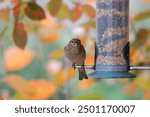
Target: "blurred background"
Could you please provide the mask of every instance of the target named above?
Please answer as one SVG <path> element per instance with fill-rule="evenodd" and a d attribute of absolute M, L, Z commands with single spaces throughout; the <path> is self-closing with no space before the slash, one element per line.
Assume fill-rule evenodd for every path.
<path fill-rule="evenodd" d="M 68 43 L 71 38 L 76 37 L 80 38 L 85 47 L 87 52 L 86 65 L 94 65 L 94 45 L 96 37 L 95 22 L 95 6 L 96 0 L 0 0 L 0 99 L 13 99 L 17 100 L 28 99 L 58 99 L 62 100 L 67 99 L 84 99 L 99 100 L 132 99 L 130 100 L 150 99 L 150 71 L 134 71 L 133 73 L 138 76 L 134 79 L 95 79 L 89 78 L 88 80 L 78 81 L 78 72 L 71 68 L 71 65 L 64 57 L 63 47 Z M 150 65 L 150 0 L 130 0 L 130 32 L 131 52 L 130 50 L 131 58 L 131 65 Z M 93 71 L 87 70 L 88 74 Z"/>

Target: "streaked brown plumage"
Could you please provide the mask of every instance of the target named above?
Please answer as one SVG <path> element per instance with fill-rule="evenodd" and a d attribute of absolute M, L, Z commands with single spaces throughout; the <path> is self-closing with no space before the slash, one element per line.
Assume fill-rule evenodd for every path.
<path fill-rule="evenodd" d="M 81 45 L 81 41 L 77 38 L 73 38 L 65 47 L 64 49 L 65 55 L 73 64 L 74 67 L 75 64 L 83 67 L 79 68 L 78 67 L 79 75 L 79 80 L 87 79 L 88 78 L 84 68 L 84 62 L 86 58 L 86 52 L 82 44 Z"/>

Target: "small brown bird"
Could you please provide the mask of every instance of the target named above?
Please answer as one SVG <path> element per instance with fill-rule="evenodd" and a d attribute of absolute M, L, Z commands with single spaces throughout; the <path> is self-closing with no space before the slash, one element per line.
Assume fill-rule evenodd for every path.
<path fill-rule="evenodd" d="M 82 67 L 80 68 L 78 68 L 79 74 L 79 80 L 88 79 L 87 75 L 85 71 L 84 64 L 84 62 L 86 58 L 86 52 L 82 44 L 81 45 L 81 41 L 77 38 L 73 38 L 65 47 L 64 49 L 65 55 L 73 64 L 72 65 L 74 68 L 75 70 L 75 65 L 78 65 Z"/>

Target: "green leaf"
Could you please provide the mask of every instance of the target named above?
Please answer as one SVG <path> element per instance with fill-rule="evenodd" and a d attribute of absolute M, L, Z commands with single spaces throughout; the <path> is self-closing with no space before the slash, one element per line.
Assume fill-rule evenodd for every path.
<path fill-rule="evenodd" d="M 70 12 L 68 6 L 64 4 L 62 4 L 60 9 L 57 15 L 57 18 L 62 19 L 64 19 L 69 18 L 70 14 Z"/>
<path fill-rule="evenodd" d="M 33 20 L 41 20 L 45 18 L 45 14 L 43 9 L 38 5 L 34 2 L 28 2 L 26 7 L 25 8 L 25 14 L 30 18 Z"/>
<path fill-rule="evenodd" d="M 47 6 L 47 7 L 49 11 L 52 16 L 56 16 L 60 9 L 62 4 L 62 0 L 50 0 L 50 1 Z"/>
<path fill-rule="evenodd" d="M 139 21 L 146 20 L 144 19 L 150 18 L 150 11 L 144 11 L 146 12 L 142 12 L 136 15 L 133 20 L 136 22 Z"/>
<path fill-rule="evenodd" d="M 17 46 L 22 49 L 24 49 L 26 45 L 27 41 L 27 34 L 24 28 L 24 25 L 21 23 L 15 23 L 14 31 L 13 34 L 14 42 L 16 45 Z"/>
<path fill-rule="evenodd" d="M 86 4 L 82 6 L 83 11 L 90 17 L 93 18 L 96 16 L 96 10 L 91 6 L 87 4 Z"/>

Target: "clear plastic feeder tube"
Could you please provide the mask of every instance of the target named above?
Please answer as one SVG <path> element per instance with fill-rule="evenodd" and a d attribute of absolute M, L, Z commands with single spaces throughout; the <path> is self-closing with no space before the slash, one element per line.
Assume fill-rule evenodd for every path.
<path fill-rule="evenodd" d="M 97 45 L 96 49 L 97 53 L 96 60 L 96 65 L 97 63 L 96 69 L 99 71 L 128 71 L 129 69 L 129 37 L 128 26 L 129 6 L 129 0 L 97 0 L 97 5 L 96 3 L 97 11 L 96 9 L 97 19 L 96 23 L 97 31 L 97 38 L 96 45 Z"/>

